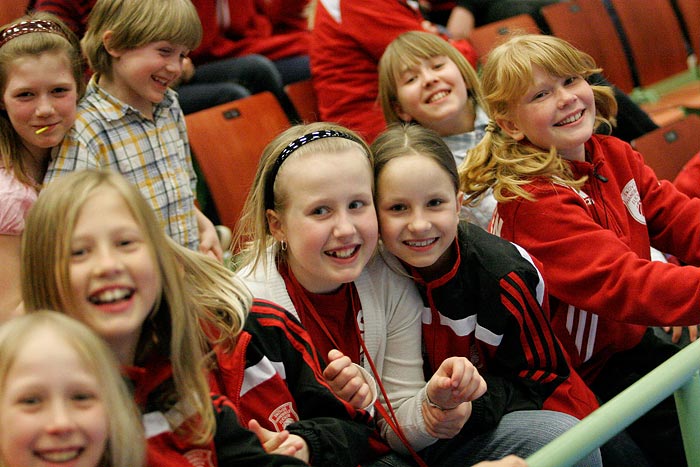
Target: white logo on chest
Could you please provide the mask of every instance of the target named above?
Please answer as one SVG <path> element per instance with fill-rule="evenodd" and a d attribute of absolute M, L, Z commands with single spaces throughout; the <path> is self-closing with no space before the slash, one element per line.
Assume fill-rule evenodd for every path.
<path fill-rule="evenodd" d="M 632 218 L 641 224 L 646 226 L 646 221 L 642 211 L 641 199 L 634 179 L 630 179 L 630 181 L 626 184 L 621 193 L 622 200 Z"/>

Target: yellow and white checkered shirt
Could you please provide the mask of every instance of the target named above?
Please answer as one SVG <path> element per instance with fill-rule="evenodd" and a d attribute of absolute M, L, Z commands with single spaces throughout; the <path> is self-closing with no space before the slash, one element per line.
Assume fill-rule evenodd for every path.
<path fill-rule="evenodd" d="M 147 119 L 143 114 L 108 93 L 97 84 L 97 76 L 93 76 L 88 86 L 85 96 L 79 105 L 76 122 L 59 147 L 54 149 L 46 177 L 45 184 L 64 173 L 90 168 L 117 170 L 138 187 L 145 198 L 151 203 L 166 233 L 179 243 L 189 248 L 196 249 L 198 245 L 198 227 L 195 208 L 196 176 L 192 164 L 191 153 L 183 114 L 174 91 L 168 90 L 163 101 L 154 106 L 153 120 Z"/>

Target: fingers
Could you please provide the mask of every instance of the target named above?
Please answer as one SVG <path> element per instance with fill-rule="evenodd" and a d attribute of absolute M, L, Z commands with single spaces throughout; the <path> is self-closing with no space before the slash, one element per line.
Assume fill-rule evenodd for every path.
<path fill-rule="evenodd" d="M 446 439 L 454 437 L 459 433 L 471 414 L 471 403 L 462 403 L 455 408 L 450 410 L 443 410 L 430 406 L 425 402 L 423 405 L 423 417 L 425 422 L 426 430 L 431 436 L 442 439 Z"/>
<path fill-rule="evenodd" d="M 698 337 L 698 325 L 694 325 L 696 326 L 691 326 L 688 328 L 689 332 L 689 338 L 690 342 L 694 342 Z"/>
<path fill-rule="evenodd" d="M 683 327 L 679 326 L 674 326 L 672 329 L 671 341 L 674 343 L 678 343 L 680 341 L 682 334 L 683 331 Z"/>
<path fill-rule="evenodd" d="M 487 388 L 486 382 L 469 360 L 463 357 L 451 357 L 442 362 L 438 370 L 429 382 L 427 389 L 429 398 L 435 403 L 442 407 L 453 407 L 461 403 L 473 400 L 484 394 Z"/>
<path fill-rule="evenodd" d="M 335 394 L 340 398 L 346 401 L 356 408 L 364 409 L 371 403 L 372 395 L 371 388 L 357 366 L 353 364 L 349 357 L 345 356 L 340 352 L 336 350 L 330 350 L 328 357 L 330 362 L 323 372 L 324 377 Z"/>

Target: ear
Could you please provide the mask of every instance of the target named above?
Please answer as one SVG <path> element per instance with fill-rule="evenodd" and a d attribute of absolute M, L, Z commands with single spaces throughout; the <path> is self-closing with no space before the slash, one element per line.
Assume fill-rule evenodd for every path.
<path fill-rule="evenodd" d="M 462 191 L 458 191 L 457 194 L 457 218 L 462 212 L 462 205 L 464 202 L 464 197 L 465 199 L 464 192 Z"/>
<path fill-rule="evenodd" d="M 273 237 L 278 241 L 282 241 L 286 239 L 279 213 L 272 209 L 267 209 L 265 214 L 270 232 Z"/>
<path fill-rule="evenodd" d="M 113 36 L 113 31 L 109 30 L 103 33 L 102 38 L 102 42 L 105 49 L 112 57 L 117 58 L 122 54 L 120 50 L 117 50 L 109 46 Z"/>
<path fill-rule="evenodd" d="M 508 118 L 500 117 L 495 119 L 496 122 L 502 130 L 512 138 L 519 141 L 525 138 L 525 134 L 520 130 L 516 122 Z"/>
<path fill-rule="evenodd" d="M 463 191 L 458 191 L 456 197 L 457 202 L 456 205 L 456 212 L 458 216 L 459 216 L 463 204 L 465 199 L 465 195 Z"/>
<path fill-rule="evenodd" d="M 412 116 L 408 113 L 404 112 L 401 106 L 397 101 L 395 104 L 394 102 L 394 109 L 398 117 L 404 122 L 409 123 L 407 122 L 411 122 L 414 120 Z"/>

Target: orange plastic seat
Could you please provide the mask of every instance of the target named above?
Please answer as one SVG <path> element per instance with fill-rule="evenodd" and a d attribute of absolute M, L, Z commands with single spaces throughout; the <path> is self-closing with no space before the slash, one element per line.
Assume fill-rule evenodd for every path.
<path fill-rule="evenodd" d="M 643 155 L 646 164 L 654 170 L 658 178 L 673 181 L 684 166 L 700 149 L 700 116 L 692 114 L 678 121 L 650 132 L 632 141 L 632 146 Z"/>
<path fill-rule="evenodd" d="M 537 34 L 541 32 L 532 16 L 525 14 L 518 15 L 484 25 L 474 29 L 469 39 L 473 45 L 481 63 L 485 63 L 488 53 L 496 46 L 507 39 L 508 36 L 519 33 L 533 33 Z"/>
<path fill-rule="evenodd" d="M 597 65 L 603 69 L 603 74 L 610 82 L 626 93 L 631 92 L 635 86 L 632 73 L 620 38 L 613 22 L 601 0 L 575 0 L 573 1 L 550 4 L 541 9 L 541 13 L 548 25 L 552 34 L 565 40 L 593 57 Z"/>
<path fill-rule="evenodd" d="M 264 147 L 282 131 L 290 126 L 289 120 L 273 94 L 269 92 L 263 92 L 245 98 L 190 114 L 185 116 L 190 143 L 194 157 L 200 168 L 215 205 L 221 223 L 234 231 L 255 175 L 260 156 Z"/>
<path fill-rule="evenodd" d="M 311 123 L 319 121 L 319 113 L 317 99 L 311 80 L 304 80 L 286 85 L 284 89 L 298 113 L 304 123 Z"/>

